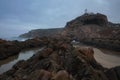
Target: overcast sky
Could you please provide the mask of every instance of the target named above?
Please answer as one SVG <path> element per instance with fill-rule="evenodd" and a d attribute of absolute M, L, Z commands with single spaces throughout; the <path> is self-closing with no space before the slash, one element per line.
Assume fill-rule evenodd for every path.
<path fill-rule="evenodd" d="M 92 12 L 97 13 L 97 12 L 102 13 L 108 16 L 109 21 L 115 22 L 118 23 L 120 22 L 120 0 L 0 0 L 0 37 L 4 37 L 18 36 L 18 35 L 26 32 L 32 29 L 43 28 L 53 28 L 64 27 L 66 23 L 67 22 L 83 14 L 85 9 L 87 8 L 88 10 L 88 12 Z"/>

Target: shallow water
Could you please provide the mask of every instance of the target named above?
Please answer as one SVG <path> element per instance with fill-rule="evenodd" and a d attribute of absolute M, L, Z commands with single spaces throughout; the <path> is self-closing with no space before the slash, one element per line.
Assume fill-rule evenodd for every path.
<path fill-rule="evenodd" d="M 103 67 L 110 68 L 117 66 L 120 66 L 120 52 L 118 52 L 106 50 L 94 48 L 93 47 L 94 51 L 94 56 L 97 62 L 101 64 Z"/>
<path fill-rule="evenodd" d="M 43 48 L 38 48 L 34 49 L 26 50 L 20 52 L 19 55 L 17 55 L 7 58 L 9 59 L 4 60 L 0 60 L 0 74 L 1 74 L 7 71 L 12 68 L 12 66 L 16 63 L 21 60 L 26 60 L 33 56 L 33 54 L 34 54 L 41 50 Z"/>

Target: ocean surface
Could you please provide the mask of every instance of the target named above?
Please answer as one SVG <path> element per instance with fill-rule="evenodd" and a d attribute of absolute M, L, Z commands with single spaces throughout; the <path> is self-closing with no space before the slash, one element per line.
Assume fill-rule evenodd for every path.
<path fill-rule="evenodd" d="M 16 40 L 20 41 L 24 41 L 28 39 L 29 39 L 31 38 L 27 38 L 15 37 L 7 37 L 5 38 L 1 38 L 1 39 L 9 41 L 13 41 Z"/>

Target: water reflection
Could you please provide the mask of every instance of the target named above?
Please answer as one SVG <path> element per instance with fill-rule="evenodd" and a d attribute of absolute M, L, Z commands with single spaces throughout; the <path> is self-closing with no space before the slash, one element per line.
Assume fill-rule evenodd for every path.
<path fill-rule="evenodd" d="M 0 67 L 4 64 L 6 64 L 18 58 L 18 55 L 16 55 L 11 57 L 10 57 L 4 60 L 0 60 Z"/>
<path fill-rule="evenodd" d="M 43 48 L 37 48 L 35 49 L 25 50 L 19 53 L 20 54 L 15 56 L 9 57 L 9 58 L 5 60 L 1 60 L 0 63 L 0 74 L 1 74 L 7 71 L 12 68 L 12 66 L 16 63 L 21 60 L 26 60 L 30 58 L 32 55 L 33 57 L 33 53 L 34 54 L 42 49 Z"/>

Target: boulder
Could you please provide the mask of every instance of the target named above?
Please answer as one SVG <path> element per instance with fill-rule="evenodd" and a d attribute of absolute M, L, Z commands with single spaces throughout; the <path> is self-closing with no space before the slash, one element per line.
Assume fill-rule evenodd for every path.
<path fill-rule="evenodd" d="M 65 70 L 61 70 L 57 72 L 55 76 L 54 74 L 54 78 L 53 76 L 52 80 L 73 80 L 71 75 L 69 75 L 69 73 Z"/>
<path fill-rule="evenodd" d="M 50 80 L 52 77 L 52 73 L 43 69 L 39 70 L 36 70 L 30 74 L 30 77 L 26 80 Z"/>

